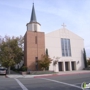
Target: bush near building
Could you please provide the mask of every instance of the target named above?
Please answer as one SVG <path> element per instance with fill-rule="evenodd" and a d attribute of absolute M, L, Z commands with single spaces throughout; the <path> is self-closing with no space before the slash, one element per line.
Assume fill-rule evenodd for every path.
<path fill-rule="evenodd" d="M 44 55 L 42 55 L 41 58 L 41 60 L 38 60 L 38 64 L 41 70 L 47 70 L 47 69 L 49 66 L 52 60 L 48 57 L 50 56 Z"/>
<path fill-rule="evenodd" d="M 90 64 L 90 57 L 88 61 L 87 62 L 89 66 Z"/>
<path fill-rule="evenodd" d="M 83 56 L 84 60 L 84 65 L 86 69 L 88 67 L 87 63 L 86 54 L 85 48 L 84 50 Z"/>

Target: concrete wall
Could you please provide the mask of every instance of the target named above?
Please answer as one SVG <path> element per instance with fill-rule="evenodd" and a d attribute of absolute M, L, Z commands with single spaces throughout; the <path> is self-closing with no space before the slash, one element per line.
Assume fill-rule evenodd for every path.
<path fill-rule="evenodd" d="M 29 23 L 27 24 L 27 30 L 30 30 L 30 31 L 37 31 L 37 32 L 40 32 L 40 24 L 39 23 Z M 33 26 L 36 25 L 36 28 Z M 37 29 L 36 29 L 37 28 Z"/>
<path fill-rule="evenodd" d="M 65 28 L 62 28 L 62 29 L 51 32 L 45 35 L 45 48 L 48 48 L 48 52 L 51 59 L 52 58 L 53 60 L 54 55 L 56 57 L 60 57 L 59 61 L 65 62 L 66 61 L 71 61 L 69 62 L 74 61 L 76 62 L 76 69 L 78 70 L 83 69 L 84 65 L 83 60 L 83 55 L 84 41 L 82 38 L 70 31 Z M 70 39 L 71 49 L 71 57 L 62 57 L 62 53 L 61 50 L 62 52 L 61 45 L 61 38 L 65 38 Z M 53 70 L 53 65 L 52 62 L 49 69 L 52 70 Z M 56 70 L 58 73 L 58 63 L 56 66 Z"/>

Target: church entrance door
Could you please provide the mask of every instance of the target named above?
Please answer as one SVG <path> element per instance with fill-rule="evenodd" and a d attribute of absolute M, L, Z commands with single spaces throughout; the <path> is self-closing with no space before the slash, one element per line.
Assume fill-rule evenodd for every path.
<path fill-rule="evenodd" d="M 65 62 L 65 67 L 66 71 L 69 71 L 69 62 Z"/>
<path fill-rule="evenodd" d="M 75 61 L 73 61 L 71 62 L 72 68 L 72 70 L 76 70 L 75 65 Z"/>
<path fill-rule="evenodd" d="M 58 62 L 59 71 L 63 71 L 63 67 L 62 69 L 63 65 L 63 62 Z"/>

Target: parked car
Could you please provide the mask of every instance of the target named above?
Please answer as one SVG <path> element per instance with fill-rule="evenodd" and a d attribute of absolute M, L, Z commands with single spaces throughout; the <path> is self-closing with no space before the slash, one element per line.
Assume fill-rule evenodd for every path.
<path fill-rule="evenodd" d="M 7 74 L 7 69 L 4 67 L 0 67 L 0 74 L 5 75 Z"/>

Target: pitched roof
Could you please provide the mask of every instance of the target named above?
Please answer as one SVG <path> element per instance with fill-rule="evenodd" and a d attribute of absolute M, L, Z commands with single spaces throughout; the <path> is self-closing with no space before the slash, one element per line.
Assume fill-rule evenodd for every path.
<path fill-rule="evenodd" d="M 36 16 L 35 12 L 34 3 L 33 4 L 31 16 L 31 18 L 30 22 L 37 22 Z"/>

